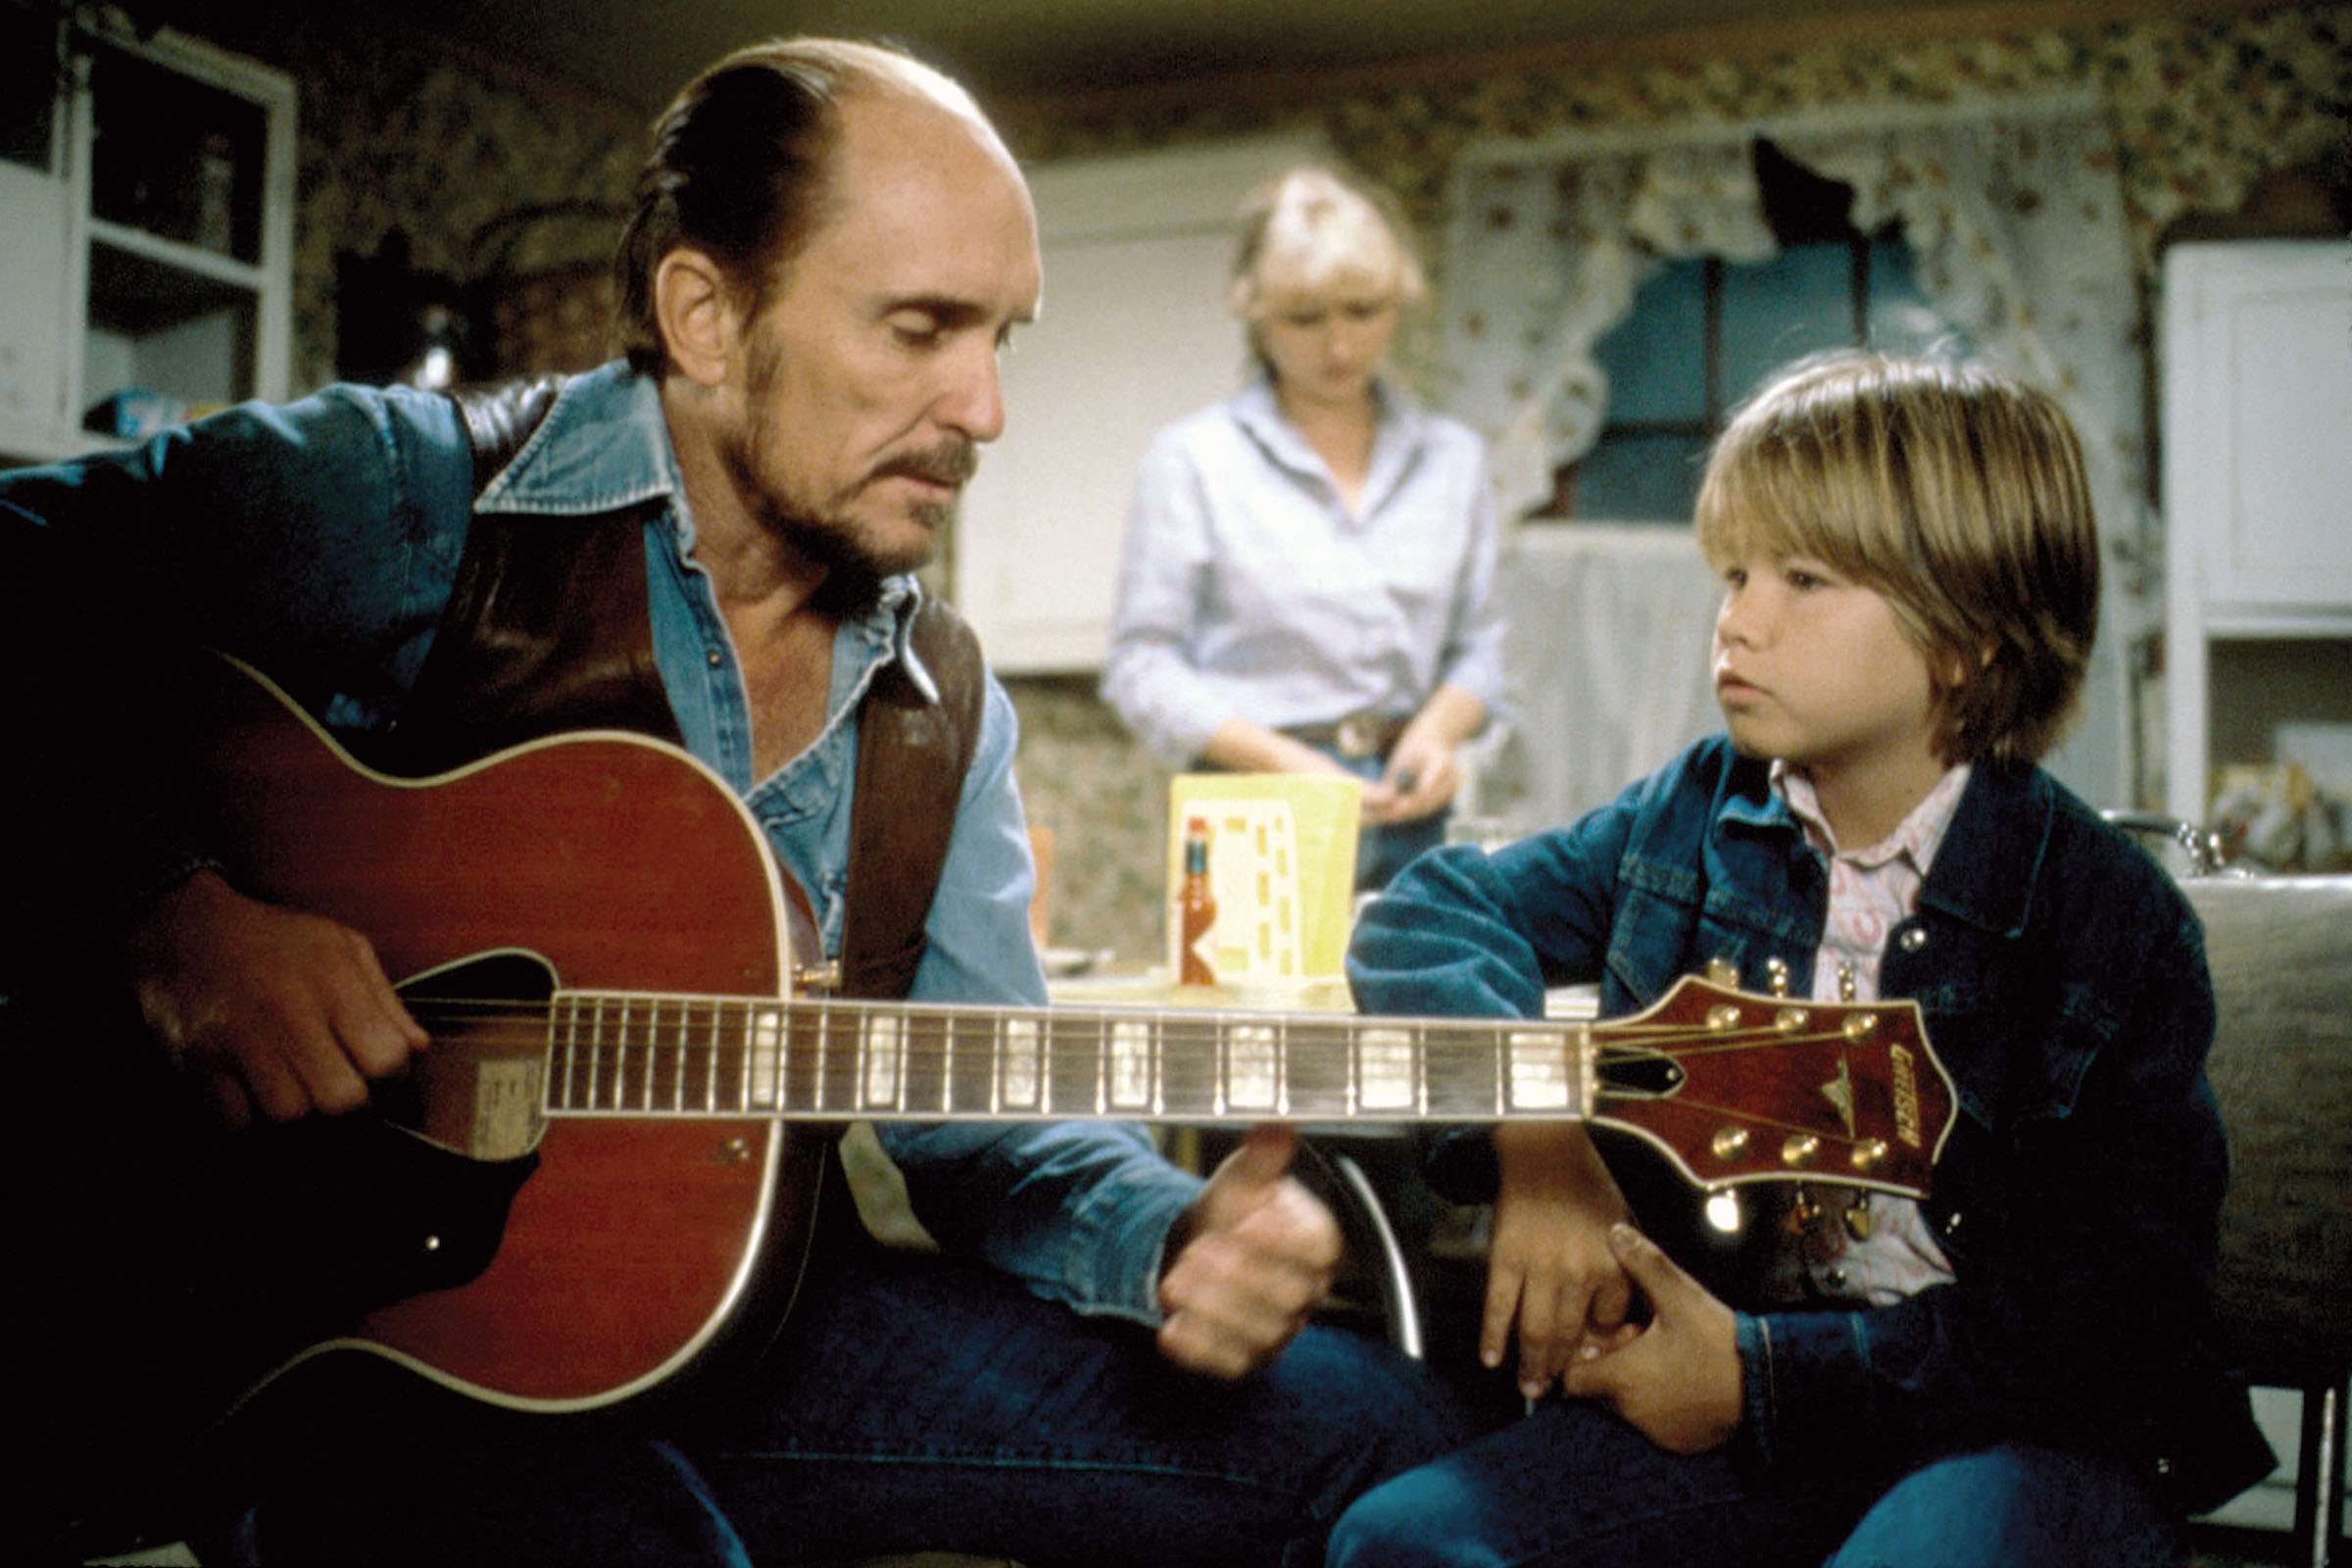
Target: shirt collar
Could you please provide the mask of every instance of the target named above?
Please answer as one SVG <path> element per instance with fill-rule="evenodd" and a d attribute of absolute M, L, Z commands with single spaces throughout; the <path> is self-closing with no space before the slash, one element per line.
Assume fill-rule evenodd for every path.
<path fill-rule="evenodd" d="M 1227 403 L 1232 416 L 1248 436 L 1279 464 L 1299 473 L 1321 476 L 1326 466 L 1280 410 L 1270 376 L 1262 369 Z M 1383 455 L 1394 448 L 1408 448 L 1419 440 L 1424 414 L 1417 404 L 1384 377 L 1375 377 L 1371 390 L 1378 411 L 1375 430 L 1373 470 L 1383 468 Z"/>
<path fill-rule="evenodd" d="M 513 460 L 483 490 L 476 507 L 506 513 L 579 514 L 611 511 L 680 493 L 681 485 L 655 378 L 615 362 L 567 380 L 543 421 Z"/>
<path fill-rule="evenodd" d="M 1952 822 L 1973 768 L 1966 762 L 1948 769 L 1891 832 L 1875 845 L 1843 851 L 1837 844 L 1810 777 L 1776 758 L 1771 765 L 1772 787 L 1804 829 L 1809 842 L 1828 853 L 1870 871 L 1903 858 L 1917 875 L 1925 877 Z"/>
<path fill-rule="evenodd" d="M 615 361 L 568 380 L 543 421 L 515 457 L 488 485 L 476 505 L 482 510 L 561 515 L 602 513 L 663 499 L 671 502 L 672 540 L 681 560 L 692 557 L 694 528 L 655 379 Z M 874 605 L 859 620 L 845 625 L 869 652 L 869 666 L 895 658 L 926 701 L 938 701 L 936 682 L 913 651 L 909 629 L 924 591 L 910 574 L 886 578 Z"/>

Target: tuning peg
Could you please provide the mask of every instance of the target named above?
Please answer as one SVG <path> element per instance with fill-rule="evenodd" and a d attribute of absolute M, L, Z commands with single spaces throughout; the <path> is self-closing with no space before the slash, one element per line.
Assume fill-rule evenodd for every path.
<path fill-rule="evenodd" d="M 1768 983 L 1772 995 L 1777 998 L 1787 998 L 1790 993 L 1790 970 L 1787 961 L 1777 956 L 1768 958 L 1766 963 Z"/>
<path fill-rule="evenodd" d="M 1707 960 L 1704 969 L 1705 979 L 1718 986 L 1728 988 L 1737 988 L 1740 978 L 1738 966 L 1726 957 L 1718 956 Z"/>

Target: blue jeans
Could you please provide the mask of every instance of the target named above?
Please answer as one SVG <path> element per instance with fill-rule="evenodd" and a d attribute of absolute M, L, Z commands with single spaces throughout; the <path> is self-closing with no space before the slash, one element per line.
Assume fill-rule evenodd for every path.
<path fill-rule="evenodd" d="M 1748 1478 L 1726 1450 L 1688 1458 L 1665 1452 L 1601 1407 L 1554 1398 L 1528 1417 L 1452 1455 L 1382 1485 L 1349 1508 L 1332 1534 L 1329 1568 L 2158 1568 L 2181 1560 L 2177 1528 L 2121 1461 L 2019 1443 L 1943 1456 L 1894 1480 L 1829 1474 L 1777 1484 Z"/>
<path fill-rule="evenodd" d="M 1378 1345 L 1333 1329 L 1310 1329 L 1262 1374 L 1228 1385 L 1177 1371 L 1137 1325 L 1078 1317 L 994 1271 L 926 1257 L 861 1255 L 823 1263 L 771 1352 L 739 1388 L 646 1436 L 417 1411 L 357 1423 L 314 1444 L 314 1464 L 285 1472 L 239 1524 L 225 1557 L 268 1564 L 661 1564 L 664 1568 L 733 1568 L 921 1548 L 1011 1556 L 1029 1568 L 1319 1562 L 1331 1521 L 1364 1487 L 1458 1445 L 1468 1431 L 1431 1378 Z"/>

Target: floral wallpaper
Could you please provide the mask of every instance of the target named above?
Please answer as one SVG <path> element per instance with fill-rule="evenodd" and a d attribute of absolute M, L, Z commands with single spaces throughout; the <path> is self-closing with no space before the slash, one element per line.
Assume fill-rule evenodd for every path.
<path fill-rule="evenodd" d="M 1254 101 L 1201 92 L 1186 107 L 1017 102 L 998 106 L 1009 139 L 1030 160 L 1157 145 L 1305 122 L 1319 124 L 1344 155 L 1394 189 L 1432 239 L 1444 229 L 1450 172 L 1462 148 L 1494 139 L 1700 119 L 1728 122 L 1891 102 L 1939 104 L 2066 88 L 2094 90 L 2112 123 L 2134 257 L 2150 287 L 2164 231 L 2181 219 L 2234 212 L 2269 175 L 2322 166 L 2342 185 L 2352 95 L 2352 4 L 2338 2 L 1935 35 L 1904 43 L 1832 43 L 1710 59 L 1623 60 L 1587 68 L 1554 56 L 1483 75 L 1335 78 L 1332 87 Z M 337 254 L 371 255 L 394 231 L 407 235 L 418 265 L 480 285 L 492 266 L 522 294 L 543 276 L 592 266 L 609 245 L 644 141 L 640 116 L 516 75 L 498 61 L 452 59 L 403 39 L 355 34 L 356 22 L 310 15 L 289 33 L 216 40 L 294 72 L 303 82 L 296 383 L 315 384 L 332 374 Z M 1011 681 L 1024 731 L 1019 775 L 1033 820 L 1055 830 L 1051 941 L 1141 961 L 1158 954 L 1166 775 L 1122 735 L 1084 678 Z"/>

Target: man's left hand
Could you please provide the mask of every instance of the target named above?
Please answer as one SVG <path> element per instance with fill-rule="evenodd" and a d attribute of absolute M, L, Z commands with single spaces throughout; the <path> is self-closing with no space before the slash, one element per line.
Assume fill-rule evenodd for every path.
<path fill-rule="evenodd" d="M 1222 1162 L 1178 1226 L 1184 1241 L 1163 1271 L 1158 1295 L 1164 1317 L 1157 1339 L 1162 1353 L 1188 1369 L 1226 1379 L 1239 1378 L 1271 1360 L 1296 1335 L 1326 1293 L 1342 1253 L 1340 1230 L 1329 1210 L 1288 1172 L 1298 1143 L 1297 1130 L 1280 1124 L 1252 1127 L 1242 1145 Z"/>

